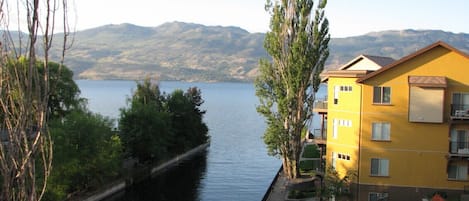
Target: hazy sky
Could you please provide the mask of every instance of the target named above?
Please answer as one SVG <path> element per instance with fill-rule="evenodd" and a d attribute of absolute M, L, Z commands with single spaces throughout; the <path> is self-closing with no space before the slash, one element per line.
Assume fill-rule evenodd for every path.
<path fill-rule="evenodd" d="M 77 29 L 81 30 L 109 24 L 131 23 L 137 25 L 154 27 L 166 22 L 178 21 L 198 23 L 206 25 L 238 26 L 251 32 L 268 32 L 269 16 L 264 9 L 265 0 L 131 0 L 75 0 L 75 5 L 77 16 Z M 469 0 L 329 0 L 326 9 L 326 14 L 330 23 L 330 32 L 332 37 L 342 37 L 359 35 L 375 31 L 405 29 L 439 29 L 456 33 L 469 33 Z"/>

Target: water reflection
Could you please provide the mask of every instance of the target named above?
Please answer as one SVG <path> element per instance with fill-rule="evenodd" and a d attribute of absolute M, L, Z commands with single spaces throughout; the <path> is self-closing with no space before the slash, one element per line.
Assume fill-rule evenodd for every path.
<path fill-rule="evenodd" d="M 131 187 L 122 192 L 107 199 L 106 201 L 197 201 L 201 200 L 199 193 L 199 189 L 201 184 L 201 180 L 205 177 L 207 164 L 207 151 L 203 151 L 203 152 L 189 159 L 178 164 L 178 165 L 156 175 L 151 179 L 146 180 Z"/>

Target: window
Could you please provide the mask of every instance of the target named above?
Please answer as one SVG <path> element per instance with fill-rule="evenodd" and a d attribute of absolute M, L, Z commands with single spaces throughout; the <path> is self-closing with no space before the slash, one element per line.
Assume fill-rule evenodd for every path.
<path fill-rule="evenodd" d="M 338 138 L 338 125 L 339 123 L 337 119 L 333 119 L 333 122 L 332 135 L 333 138 L 336 139 Z"/>
<path fill-rule="evenodd" d="M 352 90 L 352 86 L 340 86 L 340 91 L 343 92 L 351 92 Z"/>
<path fill-rule="evenodd" d="M 390 141 L 390 123 L 384 122 L 375 122 L 373 123 L 372 124 L 372 140 L 385 141 Z"/>
<path fill-rule="evenodd" d="M 463 180 L 467 180 L 468 169 L 467 164 L 453 162 L 448 165 L 448 179 Z"/>
<path fill-rule="evenodd" d="M 337 153 L 337 158 L 343 160 L 350 160 L 350 155 L 345 154 L 341 153 Z"/>
<path fill-rule="evenodd" d="M 367 200 L 372 201 L 387 201 L 388 199 L 388 193 L 382 193 L 370 192 L 369 195 L 369 199 Z"/>
<path fill-rule="evenodd" d="M 387 159 L 372 158 L 371 161 L 371 175 L 374 176 L 389 176 L 389 160 Z"/>
<path fill-rule="evenodd" d="M 373 89 L 373 103 L 376 104 L 390 104 L 391 102 L 391 88 L 389 87 L 383 87 L 375 86 Z"/>
<path fill-rule="evenodd" d="M 337 105 L 338 103 L 339 96 L 340 86 L 334 86 L 334 104 Z"/>
<path fill-rule="evenodd" d="M 332 156 L 331 161 L 332 169 L 335 170 L 336 168 L 336 155 L 335 157 L 336 153 L 332 152 Z"/>
<path fill-rule="evenodd" d="M 451 142 L 450 146 L 451 150 L 451 153 L 457 153 L 468 154 L 469 152 L 469 134 L 466 130 L 452 129 L 451 134 Z"/>
<path fill-rule="evenodd" d="M 452 115 L 455 116 L 465 116 L 469 115 L 469 93 L 453 93 L 452 100 Z"/>
<path fill-rule="evenodd" d="M 352 121 L 350 120 L 346 120 L 340 119 L 339 122 L 339 126 L 346 127 L 352 127 Z"/>

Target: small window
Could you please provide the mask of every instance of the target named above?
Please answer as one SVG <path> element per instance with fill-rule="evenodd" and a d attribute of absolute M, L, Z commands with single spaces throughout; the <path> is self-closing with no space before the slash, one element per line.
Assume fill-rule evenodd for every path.
<path fill-rule="evenodd" d="M 462 164 L 453 162 L 448 165 L 448 179 L 461 180 L 467 180 L 468 170 L 467 164 Z"/>
<path fill-rule="evenodd" d="M 350 160 L 350 155 L 347 155 L 346 158 L 346 160 Z"/>
<path fill-rule="evenodd" d="M 372 158 L 371 161 L 371 175 L 374 176 L 389 176 L 389 161 L 388 159 Z"/>
<path fill-rule="evenodd" d="M 352 86 L 340 86 L 340 91 L 343 92 L 351 92 L 352 90 Z"/>
<path fill-rule="evenodd" d="M 391 102 L 391 88 L 389 87 L 383 87 L 375 86 L 373 89 L 373 103 L 376 104 L 390 104 Z"/>
<path fill-rule="evenodd" d="M 390 123 L 384 122 L 373 122 L 372 125 L 372 140 L 383 141 L 390 141 Z"/>
<path fill-rule="evenodd" d="M 369 199 L 367 200 L 372 201 L 387 201 L 388 199 L 388 193 L 384 193 L 370 192 L 369 195 Z"/>

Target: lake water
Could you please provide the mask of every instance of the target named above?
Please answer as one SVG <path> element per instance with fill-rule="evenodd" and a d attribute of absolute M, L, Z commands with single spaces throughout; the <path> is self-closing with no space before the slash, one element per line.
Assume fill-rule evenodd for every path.
<path fill-rule="evenodd" d="M 160 90 L 169 93 L 176 89 L 186 90 L 187 88 L 195 86 L 201 89 L 203 98 L 205 102 L 201 107 L 207 111 L 204 120 L 209 128 L 209 134 L 211 138 L 211 145 L 207 152 L 190 160 L 183 162 L 176 167 L 139 184 L 123 193 L 115 196 L 112 200 L 124 200 L 141 201 L 145 200 L 198 201 L 214 201 L 218 200 L 231 201 L 256 201 L 261 200 L 281 164 L 280 160 L 274 157 L 268 156 L 262 138 L 265 127 L 264 118 L 257 113 L 255 108 L 258 103 L 258 99 L 255 95 L 255 90 L 252 83 L 197 83 L 175 82 L 160 82 Z M 76 80 L 81 90 L 82 97 L 87 98 L 90 110 L 112 118 L 119 118 L 119 108 L 126 107 L 126 100 L 131 94 L 136 85 L 135 81 L 102 81 Z"/>

